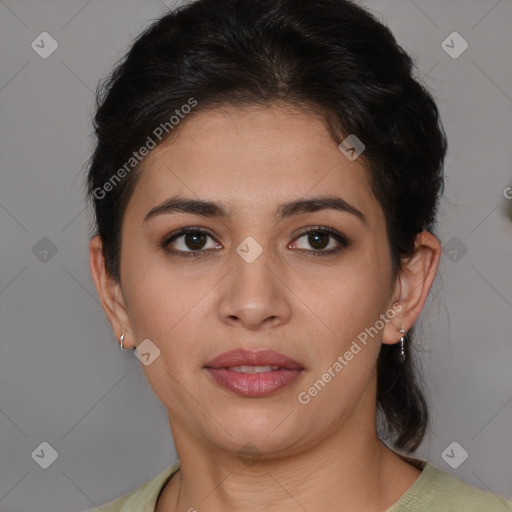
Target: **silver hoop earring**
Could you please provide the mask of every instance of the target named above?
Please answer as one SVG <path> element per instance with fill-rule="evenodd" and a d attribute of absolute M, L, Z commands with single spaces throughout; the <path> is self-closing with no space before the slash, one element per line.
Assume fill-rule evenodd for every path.
<path fill-rule="evenodd" d="M 403 334 L 403 335 L 400 339 L 400 349 L 399 353 L 400 363 L 404 363 L 406 359 L 405 350 L 405 338 L 407 334 L 403 328 L 403 327 L 397 331 Z"/>
<path fill-rule="evenodd" d="M 124 337 L 125 339 L 125 334 L 123 333 L 120 338 L 120 347 L 122 350 L 126 350 L 128 349 L 123 346 Z"/>

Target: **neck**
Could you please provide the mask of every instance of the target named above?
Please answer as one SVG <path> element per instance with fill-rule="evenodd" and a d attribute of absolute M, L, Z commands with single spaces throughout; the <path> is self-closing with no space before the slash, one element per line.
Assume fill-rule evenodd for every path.
<path fill-rule="evenodd" d="M 212 449 L 198 442 L 198 438 L 189 438 L 190 432 L 171 422 L 175 443 L 180 459 L 180 473 L 174 476 L 164 490 L 156 508 L 156 512 L 190 512 L 207 510 L 211 512 L 234 512 L 246 507 L 255 512 L 291 511 L 304 510 L 310 512 L 332 510 L 335 502 L 337 512 L 374 511 L 382 512 L 393 505 L 417 479 L 421 472 L 403 460 L 379 440 L 375 429 L 361 430 L 339 429 L 315 445 L 288 455 L 279 457 L 262 456 L 251 459 Z"/>

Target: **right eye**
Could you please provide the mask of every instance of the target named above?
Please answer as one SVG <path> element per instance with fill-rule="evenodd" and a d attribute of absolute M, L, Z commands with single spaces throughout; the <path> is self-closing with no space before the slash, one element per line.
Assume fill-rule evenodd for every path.
<path fill-rule="evenodd" d="M 220 249 L 222 246 L 216 242 L 208 248 L 207 243 L 208 238 L 215 240 L 212 234 L 206 229 L 191 227 L 183 228 L 171 234 L 164 239 L 161 245 L 169 254 L 174 255 L 188 257 L 193 257 L 204 256 L 208 249 Z M 170 245 L 174 245 L 174 249 L 169 248 Z"/>

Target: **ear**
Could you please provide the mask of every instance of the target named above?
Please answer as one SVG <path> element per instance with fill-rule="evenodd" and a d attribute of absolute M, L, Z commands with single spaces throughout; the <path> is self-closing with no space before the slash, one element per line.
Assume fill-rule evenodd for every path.
<path fill-rule="evenodd" d="M 125 339 L 122 346 L 129 348 L 133 340 L 130 324 L 120 283 L 106 271 L 101 237 L 97 235 L 91 239 L 89 246 L 89 264 L 90 272 L 103 308 L 108 319 L 112 327 L 116 339 L 119 340 L 121 335 L 125 333 Z"/>
<path fill-rule="evenodd" d="M 398 331 L 402 326 L 406 333 L 419 317 L 438 269 L 442 250 L 439 240 L 431 233 L 424 231 L 416 235 L 414 254 L 409 258 L 402 261 L 402 267 L 397 278 L 391 302 L 394 306 L 394 310 L 398 313 L 384 327 L 382 342 L 388 344 L 398 343 L 402 335 Z M 397 302 L 402 307 L 398 312 Z"/>

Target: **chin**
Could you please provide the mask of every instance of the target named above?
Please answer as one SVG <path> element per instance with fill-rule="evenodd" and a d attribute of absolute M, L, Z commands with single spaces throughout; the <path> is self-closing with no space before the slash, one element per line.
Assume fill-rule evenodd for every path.
<path fill-rule="evenodd" d="M 282 407 L 270 411 L 255 407 L 251 410 L 238 407 L 221 415 L 222 419 L 220 427 L 215 421 L 207 423 L 214 429 L 209 432 L 204 432 L 204 423 L 202 428 L 204 435 L 210 439 L 212 443 L 222 450 L 233 453 L 249 453 L 253 452 L 257 455 L 269 454 L 282 452 L 295 444 L 306 432 L 298 432 L 297 429 L 305 430 L 304 423 L 297 420 L 295 413 L 290 414 L 290 408 Z"/>

